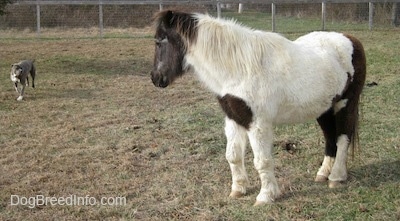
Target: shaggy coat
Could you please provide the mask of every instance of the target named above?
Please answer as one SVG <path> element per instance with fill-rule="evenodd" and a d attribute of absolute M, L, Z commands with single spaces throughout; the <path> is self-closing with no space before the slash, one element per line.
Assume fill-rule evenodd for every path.
<path fill-rule="evenodd" d="M 314 32 L 291 41 L 278 34 L 251 29 L 238 24 L 234 21 L 214 18 L 208 15 L 173 11 L 164 11 L 156 14 L 156 46 L 153 71 L 151 75 L 154 85 L 165 88 L 190 67 L 198 77 L 209 89 L 215 93 L 222 108 L 227 116 L 225 120 L 225 132 L 227 139 L 226 157 L 232 172 L 232 191 L 230 196 L 237 197 L 245 194 L 248 183 L 247 173 L 244 167 L 244 154 L 248 139 L 254 154 L 254 164 L 259 173 L 261 181 L 261 190 L 257 197 L 256 205 L 272 201 L 281 194 L 275 178 L 272 155 L 273 125 L 285 123 L 295 123 L 317 118 L 326 140 L 324 161 L 316 176 L 316 181 L 330 181 L 329 187 L 336 187 L 338 183 L 347 179 L 346 159 L 348 146 L 356 140 L 358 115 L 358 102 L 364 84 L 366 72 L 364 51 L 360 42 L 352 36 L 334 32 Z"/>

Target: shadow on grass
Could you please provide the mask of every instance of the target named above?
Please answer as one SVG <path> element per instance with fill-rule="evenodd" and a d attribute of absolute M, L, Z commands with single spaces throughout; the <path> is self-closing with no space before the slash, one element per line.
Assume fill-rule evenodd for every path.
<path fill-rule="evenodd" d="M 387 184 L 400 183 L 400 160 L 393 160 L 391 161 L 383 162 L 378 162 L 362 166 L 355 168 L 349 170 L 349 176 L 348 180 L 340 187 L 332 189 L 328 187 L 328 182 L 321 183 L 317 183 L 310 179 L 305 181 L 301 178 L 301 183 L 299 182 L 293 181 L 293 185 L 289 188 L 290 187 L 285 187 L 281 196 L 277 201 L 283 201 L 296 198 L 303 197 L 316 198 L 333 193 L 344 193 L 348 192 L 350 188 L 362 188 L 360 187 L 375 188 Z M 256 189 L 251 191 L 257 191 Z"/>
<path fill-rule="evenodd" d="M 383 161 L 362 166 L 354 169 L 350 172 L 353 177 L 356 181 L 360 183 L 360 185 L 367 186 L 376 187 L 382 184 L 389 183 L 396 183 L 400 182 L 400 160 L 394 160 L 390 161 Z"/>

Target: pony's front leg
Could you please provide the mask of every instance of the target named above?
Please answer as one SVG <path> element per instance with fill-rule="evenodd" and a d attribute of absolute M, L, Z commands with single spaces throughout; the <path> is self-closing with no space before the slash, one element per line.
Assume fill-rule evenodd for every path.
<path fill-rule="evenodd" d="M 232 190 L 229 196 L 235 198 L 242 196 L 246 193 L 246 188 L 248 184 L 248 178 L 247 173 L 245 169 L 244 162 L 244 157 L 246 146 L 247 141 L 246 134 L 246 129 L 239 125 L 234 121 L 226 117 L 225 120 L 225 132 L 227 140 L 226 153 L 226 158 L 229 163 L 232 174 Z"/>
<path fill-rule="evenodd" d="M 273 142 L 273 125 L 269 123 L 259 123 L 255 122 L 250 129 L 248 133 L 251 146 L 253 151 L 254 157 L 254 163 L 255 167 L 259 174 L 261 181 L 261 189 L 256 199 L 256 203 L 253 205 L 261 205 L 267 203 L 272 203 L 280 194 L 280 190 L 277 183 L 274 173 L 274 163 L 272 154 Z"/>

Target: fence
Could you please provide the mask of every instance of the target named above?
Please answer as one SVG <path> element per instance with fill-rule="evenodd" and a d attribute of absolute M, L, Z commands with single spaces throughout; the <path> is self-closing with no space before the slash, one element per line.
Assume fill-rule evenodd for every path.
<path fill-rule="evenodd" d="M 282 32 L 303 32 L 316 30 L 373 29 L 392 28 L 400 23 L 400 0 L 385 1 L 345 0 L 282 0 L 278 1 L 270 0 L 236 0 L 191 0 L 174 1 L 160 0 L 156 1 L 130 0 L 72 0 L 68 1 L 58 0 L 16 0 L 15 3 L 6 7 L 6 14 L 0 17 L 0 37 L 8 37 L 22 31 L 25 36 L 34 33 L 38 36 L 48 36 L 50 32 L 57 36 L 57 31 L 61 30 L 59 38 L 68 35 L 67 30 L 74 30 L 70 35 L 79 37 L 92 36 L 125 36 L 127 32 L 132 33 L 142 32 L 150 25 L 152 15 L 157 11 L 168 7 L 204 11 L 219 17 L 234 17 L 243 23 L 257 16 L 258 21 L 261 17 L 264 22 L 259 24 L 252 23 L 252 27 L 267 30 Z"/>

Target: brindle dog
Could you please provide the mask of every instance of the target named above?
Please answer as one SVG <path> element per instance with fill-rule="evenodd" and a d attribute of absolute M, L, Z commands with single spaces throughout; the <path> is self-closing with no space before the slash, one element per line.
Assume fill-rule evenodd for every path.
<path fill-rule="evenodd" d="M 17 63 L 11 65 L 11 70 L 10 77 L 14 84 L 15 89 L 18 94 L 19 92 L 19 96 L 16 100 L 21 101 L 23 98 L 24 94 L 25 86 L 29 86 L 29 81 L 28 76 L 30 72 L 30 74 L 32 78 L 32 87 L 35 88 L 34 81 L 36 73 L 36 69 L 34 65 L 34 60 L 24 60 Z M 18 88 L 18 83 L 21 83 L 21 89 Z"/>

